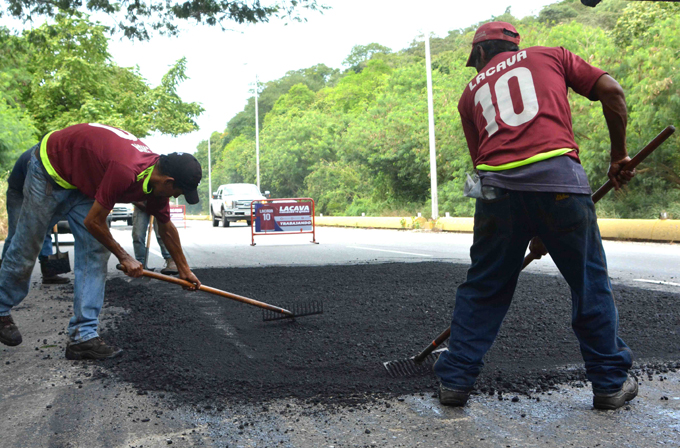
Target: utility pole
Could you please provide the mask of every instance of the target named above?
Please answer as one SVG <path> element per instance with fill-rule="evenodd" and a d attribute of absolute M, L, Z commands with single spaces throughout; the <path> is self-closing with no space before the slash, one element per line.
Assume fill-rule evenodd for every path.
<path fill-rule="evenodd" d="M 429 130 L 430 167 L 431 187 L 432 219 L 437 219 L 439 215 L 438 206 L 437 177 L 436 159 L 435 136 L 432 83 L 430 50 L 429 31 L 425 36 L 426 69 L 427 77 L 428 114 Z"/>
<path fill-rule="evenodd" d="M 213 191 L 212 193 L 211 178 L 211 146 L 210 137 L 209 135 L 208 142 L 208 166 L 209 188 L 209 192 L 208 190 L 209 197 L 208 204 L 210 210 L 210 205 L 212 197 Z"/>
<path fill-rule="evenodd" d="M 260 186 L 260 176 L 259 153 L 259 128 L 258 105 L 258 82 L 257 75 L 255 75 L 255 117 L 256 125 L 255 129 L 256 137 L 256 170 L 257 186 L 259 191 L 261 191 Z"/>

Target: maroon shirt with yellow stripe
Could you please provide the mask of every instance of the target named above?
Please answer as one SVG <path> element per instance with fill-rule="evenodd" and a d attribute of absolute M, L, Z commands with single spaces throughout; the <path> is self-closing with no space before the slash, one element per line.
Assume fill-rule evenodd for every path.
<path fill-rule="evenodd" d="M 578 161 L 578 147 L 574 139 L 568 93 L 568 88 L 572 88 L 576 93 L 588 97 L 597 80 L 606 72 L 589 64 L 578 56 L 561 47 L 531 47 L 515 52 L 504 52 L 494 56 L 466 87 L 460 99 L 458 107 L 463 128 L 474 166 L 481 170 L 507 169 L 507 164 L 536 159 L 538 155 L 549 156 L 567 155 Z M 556 150 L 564 151 L 551 155 L 547 153 Z"/>
<path fill-rule="evenodd" d="M 48 134 L 42 144 L 41 158 L 48 172 L 57 183 L 67 188 L 76 188 L 87 196 L 93 198 L 108 210 L 113 209 L 115 203 L 128 203 L 138 201 L 147 201 L 147 211 L 158 219 L 162 224 L 170 220 L 168 198 L 153 196 L 148 188 L 148 179 L 160 156 L 152 152 L 143 142 L 133 135 L 120 129 L 100 124 L 79 124 Z"/>

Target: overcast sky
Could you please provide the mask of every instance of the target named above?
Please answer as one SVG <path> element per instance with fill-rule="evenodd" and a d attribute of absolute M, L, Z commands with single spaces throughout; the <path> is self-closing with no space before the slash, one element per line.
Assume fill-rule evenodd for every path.
<path fill-rule="evenodd" d="M 157 85 L 170 66 L 183 56 L 187 57 L 189 78 L 179 88 L 179 94 L 184 101 L 200 102 L 206 111 L 198 118 L 199 131 L 176 138 L 158 135 L 144 138 L 156 153 L 183 152 L 194 152 L 199 141 L 204 140 L 213 132 L 224 130 L 227 122 L 246 105 L 247 98 L 251 96 L 256 74 L 261 82 L 278 79 L 288 71 L 305 68 L 321 63 L 333 68 L 343 68 L 342 63 L 355 45 L 364 45 L 375 42 L 397 51 L 407 47 L 412 40 L 428 31 L 437 36 L 446 36 L 449 30 L 459 29 L 503 13 L 508 5 L 512 4 L 512 13 L 518 17 L 535 14 L 545 5 L 555 0 L 481 0 L 475 1 L 436 0 L 318 0 L 331 8 L 322 13 L 306 13 L 307 22 L 285 24 L 281 21 L 244 26 L 234 25 L 232 30 L 222 31 L 219 27 L 187 26 L 177 38 L 155 37 L 148 42 L 131 42 L 114 37 L 110 44 L 110 51 L 115 62 L 121 66 L 139 66 L 141 73 L 152 86 Z"/>

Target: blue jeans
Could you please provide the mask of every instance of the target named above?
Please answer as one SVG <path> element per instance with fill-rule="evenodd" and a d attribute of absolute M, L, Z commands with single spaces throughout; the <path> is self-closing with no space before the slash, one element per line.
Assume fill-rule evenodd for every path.
<path fill-rule="evenodd" d="M 146 239 L 151 215 L 134 206 L 132 231 L 133 247 L 136 260 L 143 264 L 145 263 L 146 251 Z M 166 260 L 170 259 L 171 257 L 158 233 L 158 223 L 156 219 L 154 219 L 154 230 L 156 234 L 157 241 L 161 249 L 162 257 Z"/>
<path fill-rule="evenodd" d="M 492 345 L 511 302 L 527 247 L 532 237 L 539 235 L 571 289 L 572 303 L 572 327 L 578 339 L 587 374 L 595 392 L 602 393 L 620 391 L 632 362 L 632 352 L 618 335 L 618 313 L 615 304 L 593 203 L 589 195 L 526 192 L 505 190 L 498 188 L 499 197 L 493 200 L 477 199 L 474 226 L 474 241 L 470 251 L 472 262 L 465 282 L 458 287 L 452 321 L 449 348 L 441 354 L 433 369 L 443 385 L 453 389 L 467 391 L 472 389 L 483 364 L 483 357 Z"/>
<path fill-rule="evenodd" d="M 0 269 L 0 316 L 9 315 L 11 309 L 20 303 L 27 295 L 33 266 L 40 251 L 45 234 L 62 216 L 68 219 L 75 240 L 74 285 L 74 316 L 70 319 L 68 331 L 71 341 L 78 343 L 97 337 L 98 317 L 103 304 L 108 259 L 111 253 L 88 232 L 84 225 L 84 220 L 91 208 L 94 201 L 79 191 L 58 189 L 52 186 L 39 161 L 34 154 L 30 160 L 23 192 L 23 204 L 16 225 L 16 229 Z"/>
<path fill-rule="evenodd" d="M 2 250 L 2 258 L 4 258 L 16 230 L 17 223 L 23 202 L 23 193 L 20 191 L 9 187 L 6 194 L 6 205 L 8 220 L 8 232 Z M 41 251 L 40 252 L 40 257 L 46 257 L 53 254 L 53 249 L 51 236 L 52 232 L 52 227 L 50 227 L 45 235 Z"/>

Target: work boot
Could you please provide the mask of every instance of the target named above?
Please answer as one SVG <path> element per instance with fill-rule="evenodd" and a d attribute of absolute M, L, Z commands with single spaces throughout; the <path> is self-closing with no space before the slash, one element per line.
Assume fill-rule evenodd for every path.
<path fill-rule="evenodd" d="M 65 353 L 65 357 L 70 360 L 74 360 L 93 359 L 97 360 L 113 358 L 120 356 L 123 352 L 123 350 L 116 347 L 108 345 L 99 337 L 95 337 L 84 342 L 78 343 L 68 342 Z"/>
<path fill-rule="evenodd" d="M 163 274 L 170 275 L 174 275 L 178 274 L 178 269 L 175 261 L 171 258 L 165 260 L 165 264 L 163 268 L 159 271 Z"/>
<path fill-rule="evenodd" d="M 0 342 L 6 345 L 11 346 L 16 346 L 22 343 L 22 337 L 10 314 L 9 316 L 0 316 Z"/>
<path fill-rule="evenodd" d="M 440 385 L 439 392 L 439 399 L 441 404 L 449 406 L 460 407 L 464 406 L 467 402 L 470 395 L 470 391 L 464 391 L 452 389 L 442 385 Z"/>
<path fill-rule="evenodd" d="M 594 393 L 593 405 L 596 409 L 607 410 L 614 410 L 622 407 L 625 403 L 634 399 L 638 393 L 638 388 L 637 379 L 633 377 L 628 377 L 619 391 L 606 394 Z"/>

